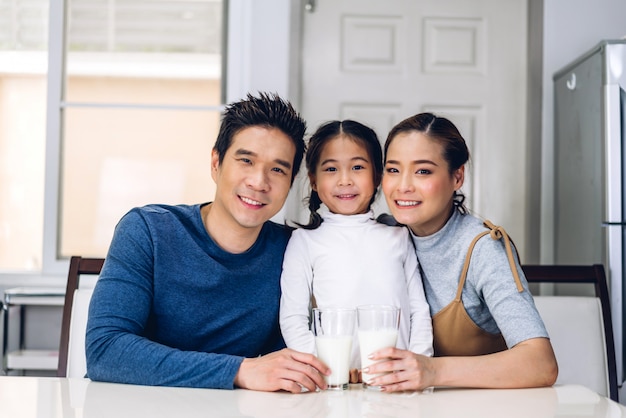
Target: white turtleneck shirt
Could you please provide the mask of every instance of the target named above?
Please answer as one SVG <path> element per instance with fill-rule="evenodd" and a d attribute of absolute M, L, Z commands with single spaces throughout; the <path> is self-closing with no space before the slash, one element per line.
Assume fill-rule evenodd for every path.
<path fill-rule="evenodd" d="M 294 231 L 286 249 L 281 280 L 280 327 L 287 346 L 299 351 L 316 354 L 314 335 L 310 329 L 311 296 L 315 296 L 317 307 L 331 307 L 354 308 L 360 305 L 376 304 L 395 305 L 401 308 L 400 327 L 396 346 L 420 354 L 432 356 L 432 323 L 413 245 L 408 230 L 404 227 L 389 226 L 376 221 L 372 212 L 356 215 L 338 215 L 327 211 L 322 213 L 323 221 L 319 228 L 311 230 L 299 229 Z M 360 359 L 358 339 L 354 337 L 352 347 L 351 368 L 360 368 Z"/>

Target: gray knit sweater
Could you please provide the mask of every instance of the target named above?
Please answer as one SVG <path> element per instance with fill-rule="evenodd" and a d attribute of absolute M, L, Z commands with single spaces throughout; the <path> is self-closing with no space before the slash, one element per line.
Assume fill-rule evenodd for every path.
<path fill-rule="evenodd" d="M 502 333 L 509 348 L 527 339 L 548 336 L 546 329 L 536 309 L 525 278 L 517 260 L 516 265 L 525 290 L 519 293 L 507 258 L 503 241 L 493 239 L 487 234 L 477 242 L 472 254 L 467 278 L 462 295 L 462 301 L 469 316 L 478 326 L 490 333 Z M 455 297 L 465 258 L 470 244 L 474 237 L 487 229 L 481 220 L 471 215 L 463 215 L 456 210 L 443 228 L 430 236 L 420 237 L 412 235 L 417 255 L 423 271 L 423 280 L 427 299 L 433 316 L 451 302 Z"/>

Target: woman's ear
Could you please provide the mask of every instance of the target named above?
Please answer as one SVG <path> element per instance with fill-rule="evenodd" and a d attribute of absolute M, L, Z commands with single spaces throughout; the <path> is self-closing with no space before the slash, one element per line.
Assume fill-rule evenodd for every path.
<path fill-rule="evenodd" d="M 454 191 L 459 190 L 462 186 L 464 182 L 464 177 L 465 165 L 462 165 L 461 167 L 454 171 L 453 176 L 455 183 Z"/>

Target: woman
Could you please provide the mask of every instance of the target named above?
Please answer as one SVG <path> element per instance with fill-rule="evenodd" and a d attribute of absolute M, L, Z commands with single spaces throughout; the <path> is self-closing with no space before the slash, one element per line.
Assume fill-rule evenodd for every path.
<path fill-rule="evenodd" d="M 371 374 L 389 372 L 370 381 L 385 391 L 419 390 L 432 386 L 448 386 L 510 388 L 549 386 L 555 382 L 558 371 L 556 360 L 546 330 L 537 311 L 510 241 L 504 230 L 469 214 L 463 205 L 464 195 L 459 192 L 464 180 L 464 166 L 469 158 L 469 151 L 457 128 L 448 120 L 429 113 L 422 113 L 402 121 L 390 131 L 385 146 L 385 169 L 382 186 L 388 205 L 396 221 L 407 226 L 411 231 L 433 320 L 435 358 L 427 357 L 391 347 L 372 354 L 372 360 L 384 360 L 363 371 Z"/>

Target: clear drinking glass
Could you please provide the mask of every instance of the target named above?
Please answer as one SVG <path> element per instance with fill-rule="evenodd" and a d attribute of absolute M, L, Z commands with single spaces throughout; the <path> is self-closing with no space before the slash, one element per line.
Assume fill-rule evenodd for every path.
<path fill-rule="evenodd" d="M 356 319 L 356 310 L 343 308 L 313 308 L 313 329 L 315 337 L 318 358 L 325 363 L 332 371 L 331 375 L 325 377 L 329 390 L 344 390 L 348 388 L 349 380 L 349 370 L 353 336 Z"/>
<path fill-rule="evenodd" d="M 388 347 L 395 347 L 397 340 L 400 317 L 400 308 L 389 305 L 365 305 L 357 307 L 358 333 L 361 357 L 361 367 L 364 369 L 375 362 L 367 357 L 377 350 Z M 368 385 L 367 382 L 377 375 L 362 373 L 362 379 L 364 388 L 378 389 L 378 387 Z"/>

